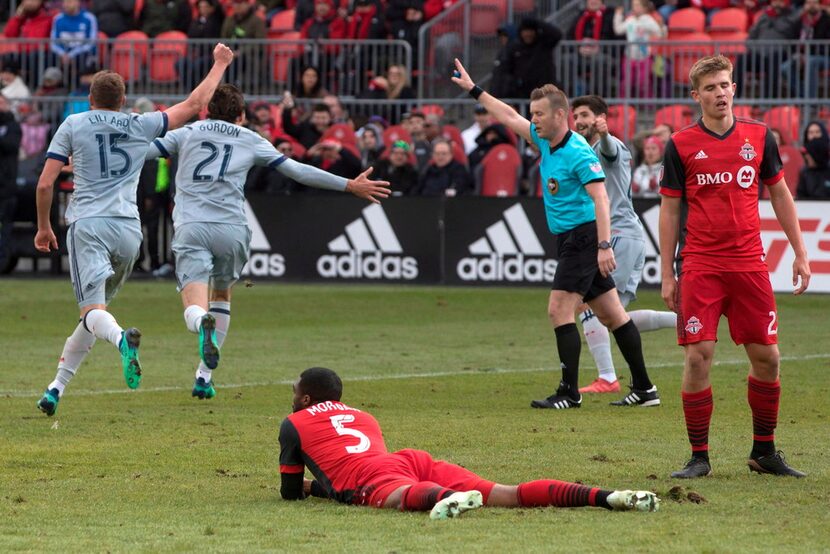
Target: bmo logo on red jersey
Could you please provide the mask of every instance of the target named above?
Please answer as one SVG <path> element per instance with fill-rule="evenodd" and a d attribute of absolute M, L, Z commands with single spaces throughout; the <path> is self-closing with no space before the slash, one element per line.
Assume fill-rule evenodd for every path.
<path fill-rule="evenodd" d="M 736 174 L 727 171 L 715 173 L 696 173 L 697 185 L 701 186 L 708 185 L 723 185 L 735 182 L 742 188 L 747 189 L 754 183 L 756 175 L 756 171 L 754 167 L 747 165 L 740 168 Z"/>

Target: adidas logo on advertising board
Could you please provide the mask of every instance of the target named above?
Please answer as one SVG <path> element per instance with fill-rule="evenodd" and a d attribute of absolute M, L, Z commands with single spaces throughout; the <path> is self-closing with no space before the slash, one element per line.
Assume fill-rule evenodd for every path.
<path fill-rule="evenodd" d="M 487 227 L 485 236 L 468 245 L 471 256 L 460 259 L 456 267 L 459 278 L 465 281 L 549 282 L 553 280 L 558 261 L 544 258 L 545 252 L 525 212 L 519 203 L 504 211 L 502 220 Z"/>
<path fill-rule="evenodd" d="M 380 205 L 374 204 L 362 209 L 362 216 L 347 225 L 344 232 L 328 243 L 328 248 L 333 254 L 322 255 L 317 262 L 317 270 L 320 276 L 327 278 L 350 278 L 404 280 L 410 280 L 418 278 L 418 264 L 416 259 L 410 256 L 404 256 L 402 247 L 385 213 Z"/>
<path fill-rule="evenodd" d="M 285 260 L 283 255 L 271 252 L 271 246 L 253 210 L 246 199 L 245 204 L 245 210 L 248 226 L 251 230 L 252 236 L 250 247 L 251 254 L 240 275 L 245 276 L 251 275 L 259 277 L 265 276 L 280 277 L 284 275 L 286 270 Z"/>

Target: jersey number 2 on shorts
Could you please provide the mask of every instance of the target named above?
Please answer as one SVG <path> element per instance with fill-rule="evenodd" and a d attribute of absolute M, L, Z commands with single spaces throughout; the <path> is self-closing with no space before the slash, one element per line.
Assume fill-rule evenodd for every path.
<path fill-rule="evenodd" d="M 771 318 L 768 329 L 768 335 L 777 335 L 777 315 L 775 311 L 769 311 L 769 315 Z"/>
<path fill-rule="evenodd" d="M 124 150 L 117 146 L 118 141 L 129 138 L 127 134 L 123 133 L 110 133 L 106 135 L 102 134 L 94 134 L 98 144 L 100 167 L 100 174 L 101 178 L 118 177 L 125 175 L 131 168 L 131 160 L 129 154 Z M 109 159 L 107 151 L 107 142 L 109 152 L 124 159 L 124 168 L 117 170 L 113 170 L 109 169 Z"/>
<path fill-rule="evenodd" d="M 360 442 L 356 445 L 344 447 L 349 454 L 355 453 L 361 453 L 367 451 L 371 445 L 370 439 L 362 432 L 344 427 L 343 423 L 352 423 L 355 419 L 353 415 L 346 414 L 342 415 L 331 416 L 330 420 L 338 435 L 345 436 L 352 436 L 360 439 Z"/>
<path fill-rule="evenodd" d="M 208 151 L 208 156 L 200 162 L 195 168 L 193 174 L 193 182 L 206 182 L 215 180 L 211 174 L 201 174 L 205 167 L 218 158 L 219 150 L 215 144 L 204 140 L 200 145 L 200 148 Z M 223 156 L 217 181 L 223 181 L 225 177 L 225 173 L 228 167 L 231 155 L 233 150 L 233 145 L 223 145 Z"/>

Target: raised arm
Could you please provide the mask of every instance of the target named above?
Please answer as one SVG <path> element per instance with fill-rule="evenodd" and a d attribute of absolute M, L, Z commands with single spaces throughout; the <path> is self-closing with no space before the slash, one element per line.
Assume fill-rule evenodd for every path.
<path fill-rule="evenodd" d="M 222 43 L 216 45 L 213 52 L 214 64 L 206 77 L 191 93 L 186 100 L 169 108 L 165 112 L 168 118 L 168 128 L 172 130 L 182 126 L 200 113 L 208 104 L 216 88 L 221 81 L 225 71 L 233 59 L 233 51 Z"/>
<path fill-rule="evenodd" d="M 810 282 L 811 270 L 798 219 L 797 210 L 791 194 L 783 178 L 779 182 L 767 187 L 770 194 L 770 201 L 777 218 L 795 253 L 795 259 L 793 263 L 793 283 L 794 289 L 793 294 L 800 295 L 806 290 Z"/>
<path fill-rule="evenodd" d="M 532 142 L 530 130 L 531 125 L 530 121 L 518 114 L 512 107 L 486 92 L 482 91 L 477 97 L 477 101 L 485 107 L 490 115 L 500 123 L 506 126 L 529 142 Z M 455 59 L 456 72 L 453 74 L 452 81 L 468 93 L 476 87 L 475 84 L 459 60 Z"/>

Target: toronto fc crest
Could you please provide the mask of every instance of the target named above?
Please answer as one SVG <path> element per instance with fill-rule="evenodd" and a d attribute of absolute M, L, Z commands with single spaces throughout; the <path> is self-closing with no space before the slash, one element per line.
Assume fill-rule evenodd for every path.
<path fill-rule="evenodd" d="M 703 326 L 699 319 L 695 316 L 691 316 L 687 322 L 685 329 L 688 332 L 694 335 L 698 334 L 702 330 Z"/>
<path fill-rule="evenodd" d="M 757 155 L 757 154 L 753 146 L 749 142 L 747 138 L 747 142 L 742 146 L 739 154 L 741 158 L 747 161 L 753 160 Z"/>

